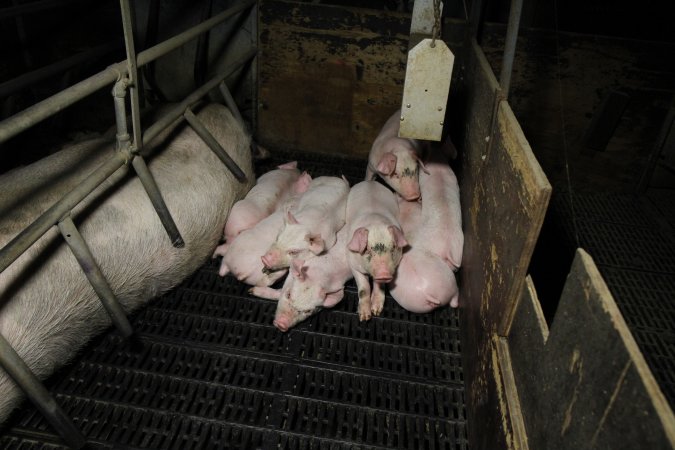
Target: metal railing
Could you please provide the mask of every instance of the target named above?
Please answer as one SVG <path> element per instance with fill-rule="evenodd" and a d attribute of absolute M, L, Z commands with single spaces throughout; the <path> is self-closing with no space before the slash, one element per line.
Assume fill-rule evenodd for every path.
<path fill-rule="evenodd" d="M 174 246 L 182 247 L 184 243 L 156 184 L 143 159 L 147 152 L 142 152 L 144 146 L 179 118 L 184 118 L 241 183 L 247 179 L 243 172 L 193 113 L 191 108 L 212 89 L 219 87 L 226 104 L 236 119 L 243 121 L 224 80 L 251 61 L 257 52 L 254 47 L 245 52 L 222 73 L 211 79 L 163 116 L 145 131 L 141 131 L 138 83 L 138 68 L 172 51 L 237 14 L 246 11 L 255 4 L 255 0 L 248 0 L 226 10 L 206 21 L 136 55 L 133 41 L 132 16 L 129 0 L 120 0 L 127 58 L 59 93 L 7 119 L 0 123 L 0 143 L 5 141 L 113 82 L 113 95 L 117 128 L 117 149 L 109 159 L 91 173 L 75 188 L 66 194 L 0 250 L 0 274 L 53 226 L 57 226 L 115 325 L 123 336 L 130 337 L 134 333 L 124 311 L 94 259 L 93 255 L 70 217 L 72 209 L 117 170 L 130 164 L 134 167 Z M 82 448 L 86 443 L 86 439 L 4 337 L 0 333 L 0 365 L 36 405 L 71 448 Z M 132 135 L 127 132 L 126 91 L 130 92 Z"/>

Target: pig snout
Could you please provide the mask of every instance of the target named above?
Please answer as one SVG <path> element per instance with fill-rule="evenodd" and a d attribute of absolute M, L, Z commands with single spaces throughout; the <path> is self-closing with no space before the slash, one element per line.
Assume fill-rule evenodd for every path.
<path fill-rule="evenodd" d="M 280 260 L 280 255 L 279 251 L 273 250 L 269 250 L 266 254 L 261 257 L 261 259 L 265 267 L 269 269 L 274 269 L 279 264 Z"/>
<path fill-rule="evenodd" d="M 281 316 L 274 319 L 273 324 L 278 329 L 283 332 L 287 332 L 290 326 L 290 322 L 289 318 L 284 316 Z"/>
<path fill-rule="evenodd" d="M 383 271 L 376 271 L 373 277 L 376 282 L 381 283 L 388 283 L 392 281 L 393 277 L 390 271 L 386 270 L 381 270 Z"/>
<path fill-rule="evenodd" d="M 415 201 L 421 196 L 420 189 L 417 177 L 404 177 L 401 182 L 401 190 L 400 194 L 405 200 L 410 201 Z"/>

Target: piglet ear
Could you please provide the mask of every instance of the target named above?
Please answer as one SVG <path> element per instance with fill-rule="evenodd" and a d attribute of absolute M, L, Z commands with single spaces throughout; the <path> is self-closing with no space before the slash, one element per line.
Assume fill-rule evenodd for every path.
<path fill-rule="evenodd" d="M 368 235 L 368 231 L 365 227 L 361 227 L 355 230 L 352 238 L 348 245 L 348 249 L 351 251 L 356 252 L 363 254 L 367 246 Z"/>
<path fill-rule="evenodd" d="M 394 239 L 394 241 L 397 247 L 402 248 L 403 248 L 409 245 L 403 233 L 399 227 L 392 225 L 388 227 L 388 228 L 392 235 Z"/>
<path fill-rule="evenodd" d="M 329 293 L 325 293 L 325 299 L 324 297 L 323 307 L 327 308 L 331 308 L 341 301 L 343 297 L 344 293 L 344 288 L 334 292 Z M 322 292 L 323 294 L 323 289 Z"/>
<path fill-rule="evenodd" d="M 411 150 L 411 155 L 418 163 L 421 170 L 427 174 L 429 174 L 429 172 L 427 168 L 425 167 L 424 163 L 417 153 L 418 152 L 412 151 Z"/>
<path fill-rule="evenodd" d="M 392 152 L 388 152 L 383 155 L 378 164 L 376 170 L 382 175 L 389 175 L 395 171 L 397 159 L 396 154 L 395 156 Z"/>
<path fill-rule="evenodd" d="M 312 180 L 312 178 L 305 170 L 300 176 L 293 186 L 293 192 L 296 194 L 301 194 L 307 191 Z"/>
<path fill-rule="evenodd" d="M 291 270 L 294 277 L 300 281 L 304 281 L 306 279 L 307 271 L 308 267 L 303 267 L 304 263 L 304 260 L 297 259 L 293 259 L 291 263 Z"/>
<path fill-rule="evenodd" d="M 292 162 L 285 163 L 278 166 L 278 169 L 296 169 L 297 167 L 297 161 L 290 161 Z"/>
<path fill-rule="evenodd" d="M 325 241 L 321 238 L 320 234 L 307 234 L 306 239 L 309 244 L 309 249 L 314 255 L 318 255 L 325 251 Z"/>
<path fill-rule="evenodd" d="M 297 224 L 299 223 L 295 217 L 293 215 L 289 209 L 287 212 L 286 218 L 286 222 L 292 224 Z"/>

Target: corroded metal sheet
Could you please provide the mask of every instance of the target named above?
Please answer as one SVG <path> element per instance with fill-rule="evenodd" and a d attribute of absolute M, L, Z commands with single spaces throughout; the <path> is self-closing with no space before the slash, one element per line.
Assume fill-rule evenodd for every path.
<path fill-rule="evenodd" d="M 409 51 L 401 111 L 401 124 L 399 133 L 400 137 L 437 141 L 441 140 L 444 119 L 454 60 L 454 55 L 443 41 L 437 40 L 432 48 L 432 39 L 424 39 Z"/>

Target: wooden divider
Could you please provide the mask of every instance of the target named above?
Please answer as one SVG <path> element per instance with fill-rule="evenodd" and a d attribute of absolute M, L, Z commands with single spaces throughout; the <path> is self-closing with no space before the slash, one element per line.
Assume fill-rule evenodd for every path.
<path fill-rule="evenodd" d="M 469 437 L 472 448 L 493 450 L 512 446 L 514 428 L 509 415 L 500 404 L 503 400 L 497 343 L 508 330 L 525 278 L 529 262 L 544 216 L 550 195 L 551 187 L 533 155 L 508 104 L 503 98 L 493 74 L 481 50 L 474 42 L 464 55 L 462 64 L 465 95 L 465 132 L 460 150 L 463 154 L 460 186 L 465 240 L 463 268 L 460 273 L 460 298 L 464 369 L 467 394 Z"/>
<path fill-rule="evenodd" d="M 578 249 L 549 333 L 540 310 L 534 287 L 529 277 L 508 338 L 512 366 L 530 449 L 671 449 L 675 447 L 675 420 L 673 413 L 650 371 L 593 260 L 587 253 Z"/>

